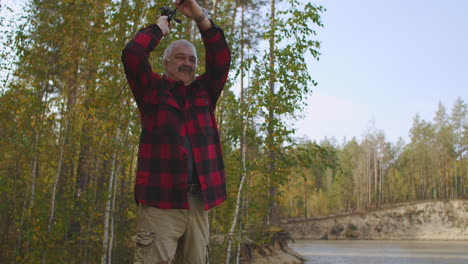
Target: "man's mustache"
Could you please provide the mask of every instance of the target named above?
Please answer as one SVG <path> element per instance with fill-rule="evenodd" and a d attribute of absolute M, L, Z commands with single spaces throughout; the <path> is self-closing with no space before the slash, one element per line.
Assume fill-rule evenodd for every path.
<path fill-rule="evenodd" d="M 183 65 L 178 68 L 178 72 L 185 71 L 192 72 L 193 70 L 192 68 L 188 66 Z"/>

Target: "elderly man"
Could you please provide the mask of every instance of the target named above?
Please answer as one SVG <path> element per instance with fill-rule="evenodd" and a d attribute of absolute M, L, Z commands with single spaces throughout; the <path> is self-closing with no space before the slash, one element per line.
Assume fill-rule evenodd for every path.
<path fill-rule="evenodd" d="M 214 112 L 216 104 L 227 79 L 231 57 L 230 50 L 226 42 L 223 31 L 208 18 L 206 11 L 199 6 L 195 0 L 177 1 L 174 6 L 186 17 L 195 20 L 199 28 L 206 51 L 206 72 L 199 76 L 195 76 L 198 60 L 195 46 L 186 40 L 178 40 L 168 46 L 163 56 L 164 76 L 154 73 L 148 60 L 150 53 L 169 32 L 171 26 L 166 16 L 161 16 L 156 23 L 139 31 L 123 50 L 122 59 L 129 84 L 139 110 L 142 129 L 140 137 L 135 193 L 135 198 L 138 205 L 137 232 L 133 239 L 137 244 L 135 263 L 171 263 L 175 258 L 178 263 L 194 263 L 199 264 L 208 262 L 209 225 L 208 220 L 208 210 L 222 203 L 226 198 L 225 173 L 218 130 Z"/>

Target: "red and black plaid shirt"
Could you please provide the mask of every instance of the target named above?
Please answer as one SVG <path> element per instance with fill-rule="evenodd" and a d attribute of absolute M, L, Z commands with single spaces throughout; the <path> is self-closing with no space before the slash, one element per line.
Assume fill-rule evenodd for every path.
<path fill-rule="evenodd" d="M 139 110 L 142 127 L 139 146 L 138 161 L 135 191 L 136 202 L 164 209 L 189 209 L 187 192 L 188 168 L 188 150 L 184 146 L 184 138 L 188 137 L 192 151 L 196 172 L 200 182 L 205 209 L 207 210 L 221 204 L 226 198 L 226 185 L 225 172 L 218 129 L 214 113 L 216 103 L 226 82 L 230 66 L 231 54 L 222 30 L 212 22 L 212 28 L 201 32 L 206 52 L 206 72 L 198 77 L 186 89 L 182 82 L 177 82 L 153 72 L 148 61 L 150 54 L 159 43 L 163 36 L 160 28 L 156 25 L 152 25 L 139 31 L 122 52 L 122 59 L 128 81 Z M 179 91 L 186 91 L 183 96 L 186 100 L 182 100 Z"/>

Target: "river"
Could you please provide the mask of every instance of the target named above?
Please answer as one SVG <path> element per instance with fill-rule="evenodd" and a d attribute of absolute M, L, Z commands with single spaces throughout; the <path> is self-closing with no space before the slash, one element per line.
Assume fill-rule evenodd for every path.
<path fill-rule="evenodd" d="M 352 240 L 297 240 L 290 246 L 307 259 L 306 263 L 311 264 L 468 264 L 468 241 L 412 241 Z"/>

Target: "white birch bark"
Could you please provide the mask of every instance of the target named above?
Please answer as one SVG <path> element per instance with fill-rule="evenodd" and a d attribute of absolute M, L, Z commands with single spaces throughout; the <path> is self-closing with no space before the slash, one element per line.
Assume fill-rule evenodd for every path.
<path fill-rule="evenodd" d="M 372 176 L 370 172 L 370 159 L 369 146 L 367 146 L 366 153 L 366 168 L 368 188 L 368 194 L 367 192 L 368 197 L 368 201 L 366 207 L 367 208 L 371 205 L 372 201 L 371 199 L 372 193 L 371 180 L 372 182 Z"/>
<path fill-rule="evenodd" d="M 63 155 L 67 136 L 66 135 L 70 124 L 70 120 L 69 117 L 67 117 L 65 129 L 62 131 L 63 135 L 63 138 L 61 143 L 60 144 L 60 150 L 59 161 L 56 175 L 53 186 L 51 200 L 51 205 L 50 212 L 48 220 L 47 229 L 47 237 L 48 239 L 52 230 L 55 214 L 55 207 L 57 190 L 58 184 L 60 177 L 63 161 Z M 41 259 L 43 264 L 47 263 L 46 262 L 46 250 L 41 253 Z"/>
<path fill-rule="evenodd" d="M 245 161 L 246 157 L 246 133 L 248 122 L 248 111 L 245 111 L 244 118 L 243 134 L 242 134 L 240 142 L 241 142 L 240 148 L 241 152 L 242 174 L 240 183 L 238 193 L 235 210 L 234 218 L 231 227 L 228 239 L 228 244 L 226 258 L 226 264 L 228 264 L 230 257 L 231 253 L 232 239 L 235 229 L 236 224 L 238 223 L 238 219 L 239 211 L 241 200 L 242 190 L 246 177 L 247 170 Z M 241 19 L 241 63 L 245 62 L 244 61 L 244 5 L 240 5 L 242 6 Z M 241 87 L 240 104 L 243 110 L 245 109 L 244 98 L 245 91 L 244 86 L 244 71 L 241 65 Z M 239 263 L 240 253 L 241 237 L 239 234 L 238 246 L 238 250 L 236 259 L 236 263 Z M 216 13 L 216 0 L 213 5 Z"/>
<path fill-rule="evenodd" d="M 55 207 L 57 188 L 61 172 L 63 160 L 63 156 L 65 145 L 66 139 L 66 135 L 70 123 L 70 119 L 68 118 L 67 117 L 66 124 L 64 131 L 64 135 L 61 143 L 59 160 L 56 177 L 55 178 L 52 192 L 51 203 L 50 215 L 49 215 L 47 231 L 47 236 L 49 236 L 52 228 L 53 220 L 54 222 Z"/>
<path fill-rule="evenodd" d="M 35 203 L 35 191 L 37 175 L 38 173 L 39 146 L 40 128 L 39 130 L 40 125 L 38 120 L 36 120 L 36 124 L 37 130 L 35 135 L 34 146 L 33 148 L 34 152 L 34 156 L 31 175 L 31 184 L 30 199 L 29 206 L 27 205 L 28 199 L 28 195 L 26 195 L 24 202 L 22 213 L 18 230 L 19 230 L 18 235 L 18 250 L 21 246 L 22 241 L 21 232 L 25 217 L 29 218 L 29 215 Z M 42 106 L 39 120 L 42 120 L 46 108 L 45 103 L 46 105 L 48 99 L 48 95 L 45 91 L 41 96 L 41 100 L 44 104 Z"/>
<path fill-rule="evenodd" d="M 246 156 L 246 150 L 245 141 L 248 122 L 247 123 L 248 117 L 247 115 L 244 121 L 243 134 L 243 136 L 242 134 L 244 144 L 241 155 L 242 155 L 242 174 L 239 188 L 237 196 L 235 211 L 234 217 L 230 230 L 228 238 L 228 244 L 226 258 L 226 264 L 229 264 L 230 255 L 231 253 L 232 239 L 235 229 L 236 224 L 237 225 L 238 221 L 239 211 L 241 200 L 243 186 L 247 177 Z M 241 242 L 239 239 L 238 243 L 240 244 Z"/>
<path fill-rule="evenodd" d="M 239 239 L 239 242 L 237 246 L 237 253 L 236 260 L 236 264 L 240 264 L 240 256 L 241 246 L 241 242 Z M 241 228 L 239 225 L 239 236 L 240 238 L 241 231 L 240 227 Z"/>
<path fill-rule="evenodd" d="M 114 178 L 116 174 L 116 169 L 115 171 L 117 156 L 117 150 L 113 155 L 112 165 L 110 179 L 109 178 L 108 194 L 106 205 L 104 220 L 103 242 L 103 254 L 101 258 L 101 264 L 106 264 L 108 260 L 109 234 L 109 227 L 111 208 L 111 204 L 112 196 L 113 192 Z M 118 142 L 120 135 L 120 127 L 117 127 L 115 139 L 115 142 Z"/>
<path fill-rule="evenodd" d="M 20 222 L 18 229 L 18 241 L 17 245 L 18 249 L 21 247 L 22 239 L 21 233 L 23 224 L 27 212 L 29 216 L 29 214 L 31 210 L 34 206 L 35 194 L 35 187 L 37 175 L 38 159 L 38 149 L 37 151 L 38 145 L 39 135 L 39 130 L 37 130 L 35 137 L 34 148 L 35 152 L 33 162 L 31 176 L 31 190 L 26 196 L 24 200 Z M 28 194 L 30 194 L 30 199 L 29 199 L 29 195 Z M 29 205 L 28 204 L 28 198 L 29 200 Z"/>
<path fill-rule="evenodd" d="M 110 216 L 111 218 L 110 235 L 108 249 L 108 264 L 111 264 L 112 256 L 112 252 L 114 240 L 114 220 L 115 204 L 117 188 L 118 176 L 118 174 L 120 170 L 121 165 L 120 162 L 116 170 L 116 174 L 114 178 L 113 189 L 113 195 L 112 199 L 111 212 Z"/>
<path fill-rule="evenodd" d="M 235 230 L 235 226 L 236 226 L 239 213 L 240 203 L 242 193 L 242 189 L 246 178 L 246 176 L 245 172 L 243 172 L 238 192 L 237 197 L 235 211 L 234 217 L 230 230 L 228 238 L 228 244 L 226 258 L 226 264 L 229 264 L 229 260 L 231 252 L 232 240 L 233 235 Z"/>
<path fill-rule="evenodd" d="M 374 142 L 373 150 L 373 154 L 374 172 L 374 197 L 376 207 L 378 207 L 378 174 L 377 151 L 377 142 Z"/>
<path fill-rule="evenodd" d="M 37 148 L 38 148 L 39 134 L 40 136 L 39 129 L 37 130 L 35 137 L 35 144 L 34 142 L 35 150 L 35 156 L 33 162 L 33 166 L 31 178 L 32 178 L 31 187 L 31 198 L 29 207 L 31 210 L 34 206 L 35 196 L 35 188 L 37 176 L 38 164 L 38 156 L 39 154 Z"/>
<path fill-rule="evenodd" d="M 29 193 L 27 193 L 25 199 L 24 198 L 23 208 L 21 216 L 20 223 L 18 229 L 18 234 L 17 247 L 16 251 L 19 252 L 21 247 L 22 241 L 22 226 L 24 221 L 25 215 L 28 210 L 27 209 L 27 202 L 29 197 Z"/>

